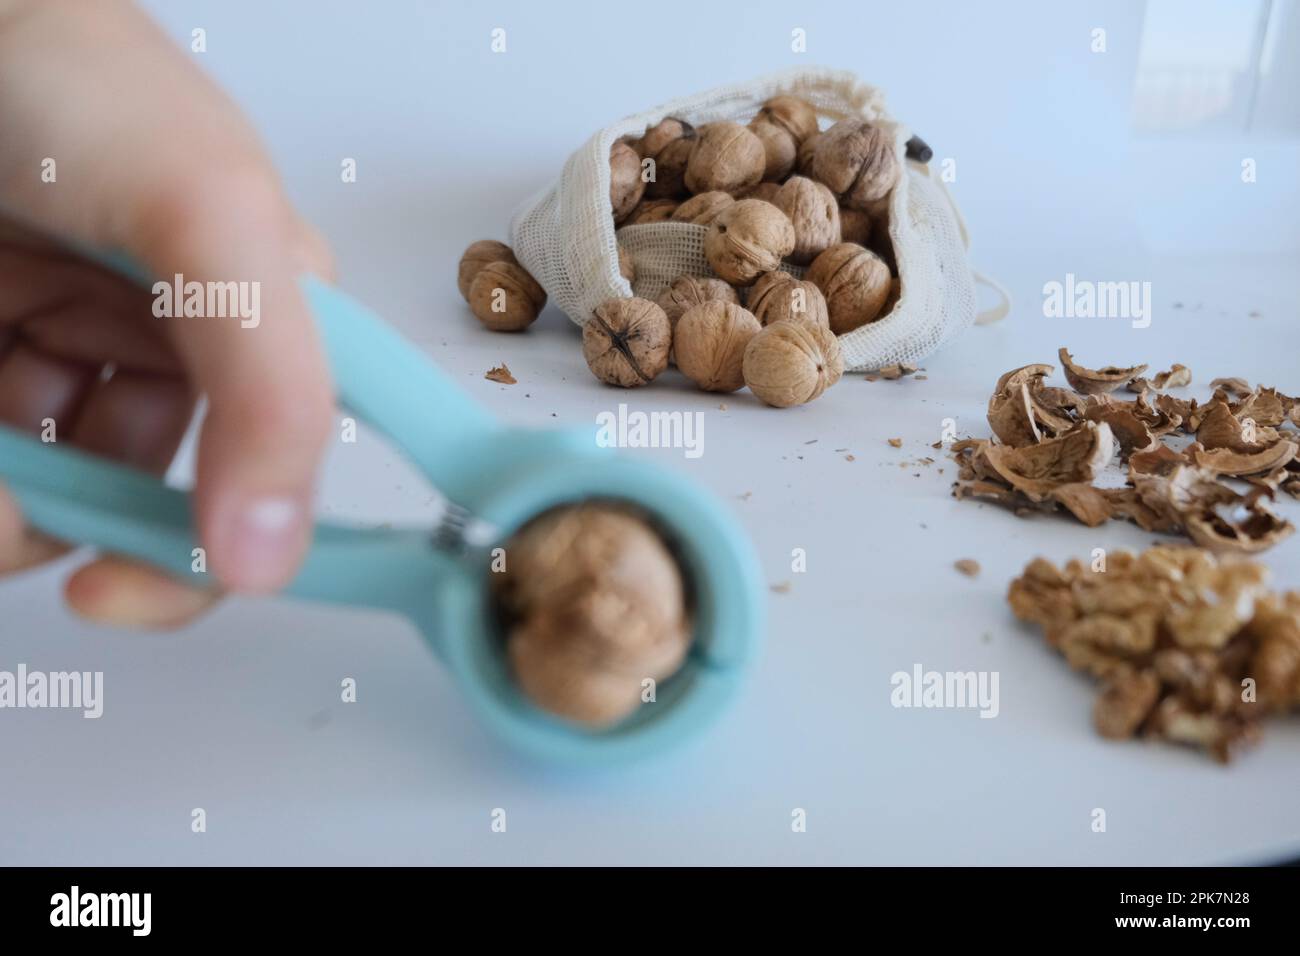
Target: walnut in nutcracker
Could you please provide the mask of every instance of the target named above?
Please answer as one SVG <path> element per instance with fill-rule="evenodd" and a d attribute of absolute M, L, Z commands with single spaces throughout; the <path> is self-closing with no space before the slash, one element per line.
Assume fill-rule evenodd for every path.
<path fill-rule="evenodd" d="M 776 194 L 773 204 L 784 212 L 793 225 L 796 239 L 794 250 L 789 254 L 790 261 L 800 265 L 806 265 L 827 248 L 841 241 L 841 228 L 839 206 L 835 197 L 825 185 L 801 176 L 795 176 L 786 181 Z"/>
<path fill-rule="evenodd" d="M 593 374 L 605 383 L 622 387 L 635 387 L 649 383 L 667 367 L 672 340 L 672 330 L 664 311 L 655 303 L 641 298 L 620 298 L 604 302 L 594 311 L 583 332 L 583 354 Z"/>
<path fill-rule="evenodd" d="M 870 210 L 877 201 L 888 195 L 898 180 L 901 170 L 892 136 L 882 127 L 862 119 L 841 120 L 820 135 L 812 161 L 812 176 L 835 192 L 842 204 L 857 209 Z"/>
<path fill-rule="evenodd" d="M 813 283 L 805 280 L 798 280 L 788 273 L 778 271 L 765 274 L 750 289 L 747 306 L 764 327 L 779 321 L 807 321 L 829 328 L 829 318 L 825 299 L 819 288 Z"/>
<path fill-rule="evenodd" d="M 674 350 L 678 369 L 705 391 L 732 392 L 744 386 L 743 362 L 746 346 L 761 329 L 759 322 L 751 313 L 736 304 L 714 300 L 694 307 L 682 315 L 674 331 Z"/>
<path fill-rule="evenodd" d="M 743 199 L 724 209 L 709 226 L 704 241 L 705 256 L 711 267 L 721 278 L 735 285 L 750 285 L 760 274 L 776 269 L 795 247 L 795 230 L 787 216 L 770 203 L 753 199 Z"/>
<path fill-rule="evenodd" d="M 889 295 L 891 275 L 888 268 L 878 256 L 866 249 L 851 243 L 840 243 L 825 250 L 812 263 L 806 277 L 821 289 L 827 302 L 831 330 L 838 335 L 851 331 L 878 318 Z"/>
<path fill-rule="evenodd" d="M 493 597 L 507 636 L 506 649 L 514 677 L 525 694 L 538 706 L 561 717 L 596 726 L 613 724 L 639 707 L 643 679 L 664 680 L 680 667 L 690 646 L 690 627 L 681 570 L 664 542 L 640 514 L 615 505 L 593 503 L 557 508 L 530 522 L 506 543 L 507 571 L 493 577 Z"/>
<path fill-rule="evenodd" d="M 841 378 L 843 371 L 843 360 L 837 340 L 829 330 L 815 323 L 780 321 L 766 327 L 749 341 L 743 360 L 743 375 L 746 384 L 760 400 L 773 407 L 788 407 L 812 401 Z"/>
<path fill-rule="evenodd" d="M 748 128 L 732 122 L 721 121 L 703 125 L 698 131 L 698 138 L 689 156 L 685 174 L 685 184 L 692 194 L 718 190 L 734 194 L 761 181 L 766 165 L 766 154 L 762 141 Z"/>

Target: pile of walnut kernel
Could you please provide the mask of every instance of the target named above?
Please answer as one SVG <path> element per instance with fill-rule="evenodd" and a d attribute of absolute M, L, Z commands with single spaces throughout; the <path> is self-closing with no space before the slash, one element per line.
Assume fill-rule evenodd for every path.
<path fill-rule="evenodd" d="M 1094 369 L 1078 365 L 1064 347 L 1059 354 L 1070 388 L 1047 385 L 1052 365 L 1032 365 L 1009 371 L 998 380 L 986 414 L 995 438 L 958 441 L 951 449 L 960 466 L 954 496 L 996 501 L 1020 513 L 1064 511 L 1093 527 L 1115 518 L 1129 519 L 1146 531 L 1180 535 L 1214 552 L 1260 553 L 1290 535 L 1295 528 L 1269 505 L 1279 490 L 1300 498 L 1300 401 L 1273 388 L 1251 387 L 1241 379 L 1215 379 L 1213 396 L 1203 404 L 1164 391 L 1190 384 L 1191 372 L 1181 365 L 1148 379 L 1145 365 Z M 1097 481 L 1116 458 L 1127 474 L 1122 485 L 1105 486 Z M 1127 400 L 1112 394 L 1122 387 L 1135 396 Z"/>
<path fill-rule="evenodd" d="M 1137 556 L 1121 551 L 1108 554 L 1103 568 L 1071 560 L 1063 569 L 1039 557 L 1010 586 L 1008 599 L 1017 618 L 1040 625 L 1049 644 L 1064 655 L 1071 666 L 1103 681 L 1094 709 L 1094 724 L 1101 735 L 1114 740 L 1140 736 L 1201 747 L 1225 763 L 1237 748 L 1257 741 L 1264 717 L 1300 710 L 1300 592 L 1277 593 L 1269 590 L 1267 568 L 1234 554 L 1220 558 L 1199 548 L 1159 546 Z"/>
<path fill-rule="evenodd" d="M 584 328 L 583 354 L 593 374 L 606 384 L 633 388 L 653 381 L 672 363 L 701 390 L 727 393 L 747 387 L 764 403 L 780 408 L 811 402 L 842 377 L 843 363 L 837 336 L 889 315 L 902 294 L 888 228 L 888 199 L 902 172 L 891 132 L 862 118 L 841 120 L 823 131 L 814 106 L 797 96 L 781 95 L 767 101 L 747 125 L 719 120 L 696 127 L 672 116 L 613 145 L 610 156 L 610 205 L 619 230 L 669 222 L 702 226 L 704 253 L 712 274 L 677 276 L 655 301 L 639 298 L 613 299 L 597 307 Z M 475 313 L 490 329 L 517 330 L 526 327 L 545 303 L 545 296 L 504 246 L 475 242 L 460 265 L 462 290 Z M 513 304 L 509 318 L 490 310 L 489 291 L 504 288 Z M 620 272 L 630 282 L 635 281 L 635 264 L 620 244 Z M 477 265 L 487 252 L 496 257 L 489 270 Z"/>

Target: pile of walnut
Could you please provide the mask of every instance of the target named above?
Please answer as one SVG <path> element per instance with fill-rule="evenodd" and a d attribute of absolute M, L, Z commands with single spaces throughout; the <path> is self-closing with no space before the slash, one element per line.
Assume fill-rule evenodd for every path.
<path fill-rule="evenodd" d="M 996 437 L 992 440 L 967 439 L 952 446 L 961 471 L 953 489 L 955 497 L 988 499 L 1010 506 L 1018 513 L 1065 510 L 1090 527 L 1114 518 L 1127 518 L 1146 531 L 1183 535 L 1212 551 L 1254 553 L 1269 548 L 1293 532 L 1293 525 L 1275 513 L 1269 503 L 1278 490 L 1300 498 L 1300 434 L 1300 401 L 1268 387 L 1252 388 L 1241 379 L 1215 379 L 1213 396 L 1204 404 L 1162 390 L 1191 384 L 1191 372 L 1182 365 L 1148 379 L 1141 377 L 1147 366 L 1091 369 L 1076 364 L 1064 347 L 1059 354 L 1070 388 L 1047 386 L 1051 365 L 1029 365 L 1004 374 L 988 403 L 987 419 Z M 1128 475 L 1122 486 L 1102 487 L 1096 481 L 1117 454 Z M 1123 385 L 1137 397 L 1125 401 L 1110 394 Z"/>
<path fill-rule="evenodd" d="M 1071 666 L 1103 681 L 1103 688 L 1095 703 L 1094 722 L 1101 736 L 1122 740 L 1139 735 L 1202 747 L 1224 762 L 1237 746 L 1257 740 L 1264 716 L 1300 710 L 1300 591 L 1281 594 L 1269 591 L 1267 568 L 1238 556 L 1218 557 L 1191 547 L 1153 547 L 1137 557 L 1127 552 L 1110 553 L 1103 570 L 1072 560 L 1062 569 L 1041 558 L 1034 560 L 1010 586 L 1008 600 L 1017 617 L 1041 626 L 1049 644 L 1063 654 Z"/>
<path fill-rule="evenodd" d="M 609 300 L 596 309 L 584 329 L 583 353 L 595 377 L 613 386 L 634 387 L 650 383 L 674 361 L 681 372 L 706 391 L 731 392 L 746 386 L 767 405 L 785 407 L 813 401 L 842 376 L 843 362 L 836 336 L 887 316 L 899 299 L 900 287 L 888 229 L 888 197 L 902 173 L 891 134 L 863 119 L 843 119 L 822 132 L 814 106 L 795 96 L 779 96 L 767 101 L 747 126 L 723 121 L 696 127 L 668 117 L 642 134 L 615 142 L 610 157 L 612 215 L 620 228 L 672 221 L 704 227 L 703 250 L 713 276 L 678 276 L 655 302 L 639 298 Z M 514 330 L 528 325 L 544 303 L 545 295 L 499 243 L 491 246 L 492 265 L 477 267 L 488 248 L 476 242 L 461 263 L 462 289 L 477 316 L 490 328 Z M 500 293 L 493 313 L 489 293 L 503 286 L 516 303 L 511 316 L 503 317 Z M 620 245 L 620 270 L 630 283 L 635 278 L 634 265 Z"/>
<path fill-rule="evenodd" d="M 660 682 L 679 670 L 689 649 L 691 631 L 681 571 L 662 539 L 637 513 L 612 504 L 594 503 L 553 509 L 528 524 L 506 543 L 506 570 L 492 576 L 492 591 L 507 643 L 506 650 L 515 681 L 535 705 L 560 717 L 591 726 L 607 726 L 626 718 L 642 704 L 646 680 Z"/>

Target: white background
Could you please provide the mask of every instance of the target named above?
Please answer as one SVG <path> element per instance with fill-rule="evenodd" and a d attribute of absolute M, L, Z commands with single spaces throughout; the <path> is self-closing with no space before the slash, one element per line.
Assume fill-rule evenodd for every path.
<path fill-rule="evenodd" d="M 178 45 L 203 26 L 209 51 L 196 57 L 254 117 L 299 205 L 326 233 L 340 259 L 342 285 L 386 316 L 500 416 L 520 425 L 584 424 L 625 400 L 637 409 L 704 410 L 704 456 L 636 451 L 709 487 L 746 526 L 770 583 L 791 582 L 789 593 L 769 595 L 770 629 L 762 660 L 742 700 L 704 739 L 686 750 L 629 770 L 576 773 L 538 766 L 509 753 L 477 726 L 416 633 L 402 621 L 276 601 L 232 601 L 181 635 L 117 634 L 74 621 L 57 602 L 63 566 L 0 584 L 0 668 L 104 670 L 106 715 L 96 722 L 65 711 L 0 711 L 0 862 L 33 864 L 590 862 L 1183 863 L 1262 861 L 1300 852 L 1300 733 L 1294 721 L 1270 725 L 1265 743 L 1226 770 L 1191 750 L 1100 741 L 1089 725 L 1093 689 L 1007 612 L 1005 585 L 1036 554 L 1061 559 L 1153 540 L 1126 524 L 1090 530 L 1065 520 L 1027 519 L 949 497 L 952 463 L 915 466 L 951 416 L 962 433 L 987 434 L 982 407 L 998 374 L 1070 346 L 1083 364 L 1187 363 L 1200 386 L 1222 374 L 1298 390 L 1296 165 L 1266 161 L 1294 145 L 1239 137 L 1184 146 L 1132 141 L 1128 116 L 1143 20 L 1141 3 L 711 4 L 666 1 L 650 5 L 500 3 L 151 3 Z M 870 382 L 851 375 L 811 407 L 774 412 L 743 393 L 720 400 L 691 390 L 675 374 L 633 395 L 601 388 L 584 368 L 576 329 L 553 308 L 523 337 L 497 337 L 479 329 L 455 291 L 454 266 L 466 243 L 504 234 L 512 207 L 556 175 L 567 154 L 608 121 L 679 95 L 794 65 L 847 67 L 889 91 L 891 109 L 958 167 L 954 192 L 972 225 L 972 262 L 1010 286 L 1017 307 L 1001 326 L 976 330 L 926 363 L 926 381 Z M 375 521 L 431 519 L 430 491 L 369 435 L 330 455 L 321 512 Z M 1000 672 L 1001 714 L 892 709 L 889 675 L 915 665 Z M 1041 287 L 1070 273 L 1103 281 L 1152 281 L 1156 316 L 1145 331 L 1120 320 L 1043 318 Z M 1300 586 L 1300 541 L 1290 540 L 1266 557 L 1281 586 Z M 483 380 L 483 372 L 505 360 L 520 382 L 507 388 Z M 1260 155 L 1259 182 L 1241 183 L 1240 160 Z M 507 28 L 508 54 L 490 53 L 489 31 Z M 974 581 L 951 569 L 967 556 L 984 566 Z M 358 703 L 338 701 L 343 677 L 357 679 Z M 790 53 L 792 28 L 807 30 L 809 53 Z M 807 549 L 808 573 L 789 572 L 793 547 Z M 340 183 L 342 158 L 357 159 L 358 183 Z M 190 811 L 205 808 L 209 832 L 190 833 Z M 1107 29 L 1107 53 L 1089 52 L 1093 28 Z M 808 833 L 790 832 L 794 807 L 808 811 Z M 508 833 L 489 831 L 495 807 L 508 811 Z M 1108 832 L 1091 833 L 1091 810 L 1106 809 Z"/>

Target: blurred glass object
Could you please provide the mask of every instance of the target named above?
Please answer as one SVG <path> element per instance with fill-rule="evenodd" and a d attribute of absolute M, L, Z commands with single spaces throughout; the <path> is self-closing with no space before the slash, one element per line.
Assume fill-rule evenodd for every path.
<path fill-rule="evenodd" d="M 1279 134 L 1292 137 L 1300 133 L 1300 4 L 1295 0 L 1148 0 L 1141 42 L 1134 98 L 1134 126 L 1140 133 L 1218 135 L 1248 132 Z"/>

